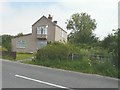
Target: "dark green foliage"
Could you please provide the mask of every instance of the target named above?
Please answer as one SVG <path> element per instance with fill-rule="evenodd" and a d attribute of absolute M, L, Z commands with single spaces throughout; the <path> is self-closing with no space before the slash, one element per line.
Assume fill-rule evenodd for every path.
<path fill-rule="evenodd" d="M 117 32 L 118 36 L 118 68 L 119 74 L 118 72 L 119 78 L 120 80 L 120 27 L 118 30 L 118 34 Z"/>
<path fill-rule="evenodd" d="M 12 60 L 16 60 L 14 58 L 8 55 L 4 55 L 3 54 L 2 59 Z"/>
<path fill-rule="evenodd" d="M 61 43 L 56 42 L 51 44 L 50 44 L 43 48 L 38 50 L 36 55 L 36 59 L 39 60 L 67 60 L 68 56 L 70 51 L 69 52 L 69 47 L 68 47 L 65 45 Z"/>
<path fill-rule="evenodd" d="M 7 35 L 3 35 L 1 36 L 0 37 L 0 45 L 3 45 L 1 46 L 5 48 L 9 51 L 11 51 L 12 48 L 11 43 L 11 39 L 15 36 Z M 18 33 L 17 36 L 22 36 L 24 34 L 22 33 Z"/>
<path fill-rule="evenodd" d="M 2 36 L 0 36 L 0 46 L 2 46 Z"/>
<path fill-rule="evenodd" d="M 16 36 L 18 37 L 23 36 L 23 33 L 18 33 Z"/>
<path fill-rule="evenodd" d="M 67 26 L 65 27 L 69 30 L 73 30 L 72 31 L 69 35 L 68 40 L 72 43 L 79 44 L 80 43 L 85 44 L 89 43 L 87 44 L 92 44 L 93 42 L 97 42 L 98 40 L 97 36 L 96 38 L 94 34 L 93 35 L 93 31 L 94 31 L 96 27 L 96 23 L 95 19 L 91 19 L 90 15 L 89 15 L 85 13 L 80 13 L 82 14 L 77 13 L 75 15 L 74 13 L 68 21 L 67 19 Z"/>
<path fill-rule="evenodd" d="M 11 47 L 12 49 L 11 44 L 11 38 L 14 36 L 8 35 L 2 35 L 2 47 L 4 47 L 9 51 L 11 51 Z"/>
<path fill-rule="evenodd" d="M 14 60 L 16 59 L 16 52 L 6 51 L 2 51 L 2 57 L 3 59 Z"/>
<path fill-rule="evenodd" d="M 75 45 L 68 43 L 70 44 L 64 44 L 56 42 L 54 43 L 52 43 L 45 47 L 41 49 L 39 49 L 36 55 L 36 59 L 28 63 L 40 65 L 49 67 L 58 68 L 69 70 L 81 72 L 87 73 L 98 74 L 108 76 L 114 77 L 118 77 L 118 72 L 116 67 L 111 63 L 111 59 L 109 53 L 107 53 L 107 51 L 101 48 L 97 47 L 93 47 L 85 45 Z M 74 58 L 73 60 L 69 58 L 68 58 L 71 53 L 75 54 L 80 56 L 80 58 Z M 92 54 L 98 56 L 96 55 L 100 55 L 104 57 L 101 59 L 100 59 L 96 57 L 92 57 L 91 58 Z"/>
<path fill-rule="evenodd" d="M 102 47 L 107 50 L 108 50 L 108 53 L 112 54 L 113 63 L 116 64 L 114 65 L 118 67 L 118 55 L 119 51 L 118 53 L 119 47 L 119 40 L 118 33 L 120 30 L 118 29 L 113 31 L 115 31 L 115 33 L 114 34 L 110 34 L 106 37 L 105 37 L 103 41 L 101 41 L 101 47 Z"/>
<path fill-rule="evenodd" d="M 68 70 L 80 72 L 95 74 L 103 75 L 107 76 L 116 77 L 116 78 L 118 77 L 118 73 L 117 68 L 111 65 L 110 63 L 106 62 L 103 63 L 103 62 L 96 61 L 96 63 L 92 63 L 92 61 L 88 59 L 84 58 L 81 60 L 40 60 L 26 61 L 26 63 L 28 63 L 38 65 L 44 66 L 48 67 L 57 68 Z M 88 63 L 91 62 L 91 65 Z"/>

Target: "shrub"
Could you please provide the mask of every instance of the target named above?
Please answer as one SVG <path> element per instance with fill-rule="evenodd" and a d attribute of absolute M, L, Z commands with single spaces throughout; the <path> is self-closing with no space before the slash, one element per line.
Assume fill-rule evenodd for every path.
<path fill-rule="evenodd" d="M 107 53 L 107 51 L 102 49 L 103 48 L 95 47 L 90 47 L 90 48 L 86 46 L 85 47 L 80 45 L 80 46 L 69 44 L 64 44 L 56 42 L 55 42 L 47 45 L 47 46 L 40 49 L 39 49 L 35 55 L 36 59 L 34 60 L 33 61 L 34 64 L 41 65 L 49 67 L 61 68 L 69 70 L 78 71 L 80 72 L 91 73 L 103 75 L 114 77 L 118 77 L 118 71 L 116 67 L 114 67 L 112 62 L 111 61 L 110 54 Z M 72 60 L 71 58 L 72 54 L 74 56 Z"/>
<path fill-rule="evenodd" d="M 56 42 L 51 44 L 50 44 L 45 47 L 42 48 L 37 51 L 36 58 L 38 60 L 67 60 L 68 58 L 68 56 L 70 52 L 69 47 L 67 47 L 67 45 L 60 43 Z"/>

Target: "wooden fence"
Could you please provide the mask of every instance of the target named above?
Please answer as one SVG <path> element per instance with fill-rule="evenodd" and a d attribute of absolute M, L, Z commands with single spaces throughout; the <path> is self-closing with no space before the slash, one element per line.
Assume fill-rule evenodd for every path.
<path fill-rule="evenodd" d="M 71 60 L 78 60 L 83 58 L 84 57 L 88 58 L 92 60 L 94 59 L 95 60 L 112 60 L 112 56 L 108 56 L 95 54 L 87 54 L 89 55 L 83 54 L 75 54 L 71 53 L 68 58 Z"/>

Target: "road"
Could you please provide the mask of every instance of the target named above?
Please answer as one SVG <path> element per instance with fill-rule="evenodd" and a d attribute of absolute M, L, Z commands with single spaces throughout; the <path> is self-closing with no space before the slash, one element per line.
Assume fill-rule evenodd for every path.
<path fill-rule="evenodd" d="M 97 75 L 93 74 L 87 74 L 75 72 L 67 71 L 58 69 L 54 69 L 45 67 L 32 65 L 24 64 L 17 62 L 13 62 L 5 60 L 3 60 L 2 63 L 2 88 L 63 88 L 67 89 L 74 88 L 118 88 L 118 80 L 113 78 L 102 76 Z"/>

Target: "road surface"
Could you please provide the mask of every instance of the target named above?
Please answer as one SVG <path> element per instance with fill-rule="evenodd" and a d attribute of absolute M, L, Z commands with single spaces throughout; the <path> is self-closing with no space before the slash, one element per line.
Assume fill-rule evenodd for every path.
<path fill-rule="evenodd" d="M 85 74 L 76 72 L 67 71 L 58 69 L 54 69 L 45 67 L 32 65 L 24 64 L 18 62 L 14 62 L 3 60 L 2 63 L 2 88 L 63 88 L 67 89 L 74 88 L 118 88 L 118 80 L 113 78 L 102 76 L 89 74 Z"/>

